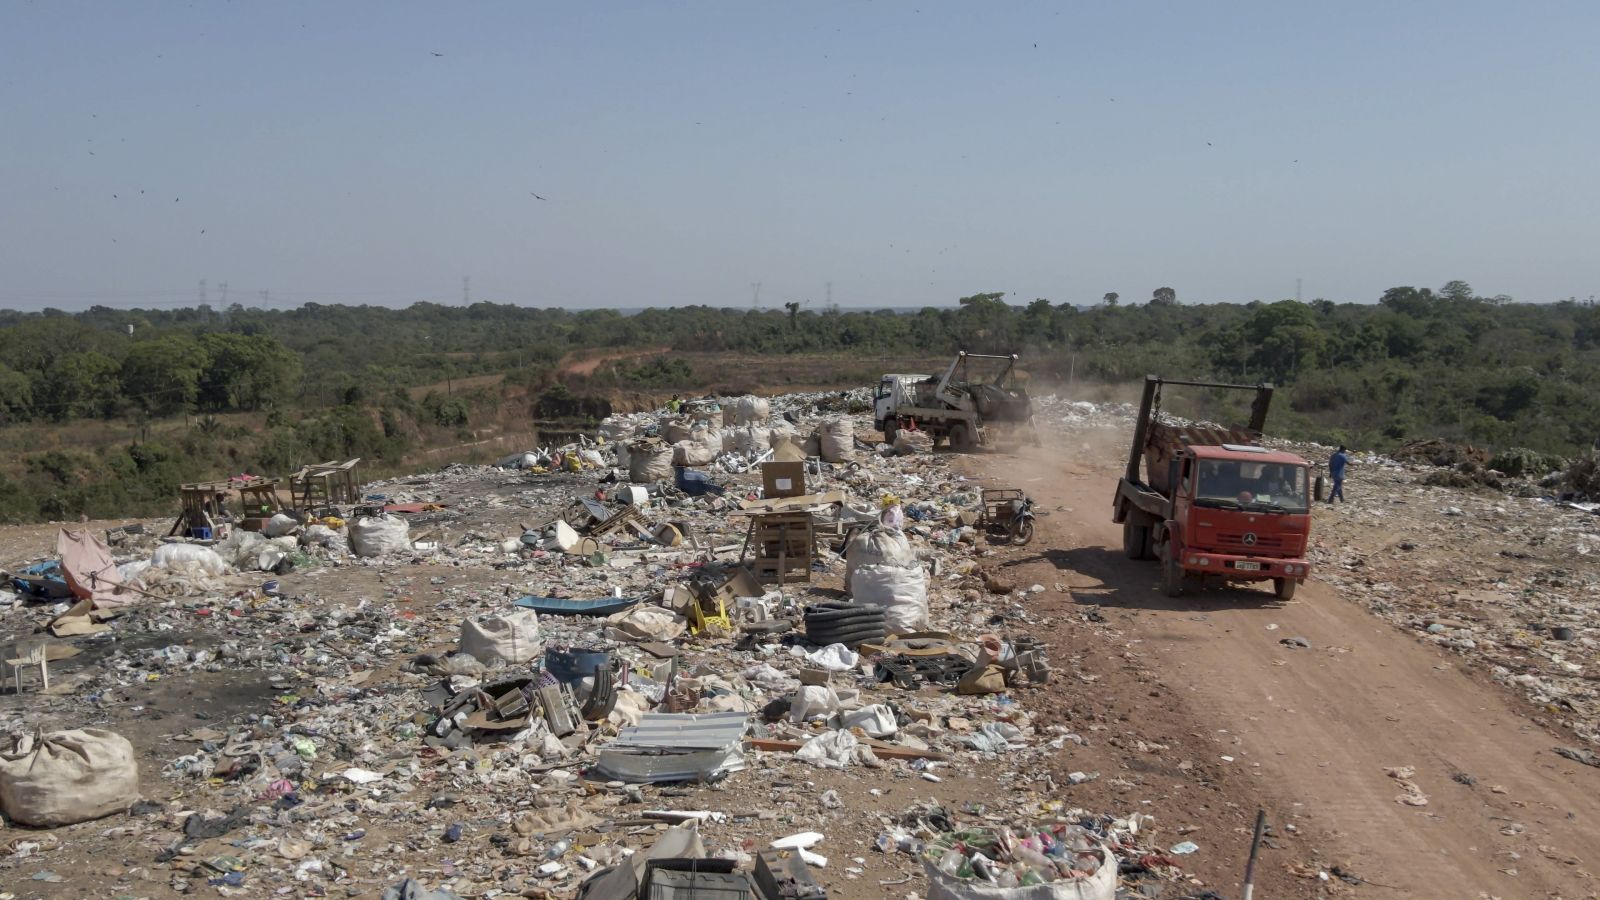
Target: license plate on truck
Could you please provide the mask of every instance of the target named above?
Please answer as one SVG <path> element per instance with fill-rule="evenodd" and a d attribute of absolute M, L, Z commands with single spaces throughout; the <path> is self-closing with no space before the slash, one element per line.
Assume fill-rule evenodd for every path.
<path fill-rule="evenodd" d="M 1260 563 L 1251 561 L 1237 561 L 1234 565 L 1234 569 L 1242 571 L 1260 571 L 1262 567 Z"/>

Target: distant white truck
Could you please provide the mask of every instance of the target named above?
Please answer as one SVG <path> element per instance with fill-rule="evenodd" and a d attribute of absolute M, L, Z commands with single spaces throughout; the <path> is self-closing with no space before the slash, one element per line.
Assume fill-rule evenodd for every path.
<path fill-rule="evenodd" d="M 1014 383 L 1017 355 L 974 354 L 961 351 L 942 375 L 885 374 L 879 382 L 874 401 L 875 425 L 891 444 L 900 429 L 915 429 L 928 433 L 936 445 L 946 439 L 953 450 L 965 451 L 988 441 L 989 426 L 1031 426 L 1031 406 L 1026 392 Z M 988 382 L 972 380 L 969 368 L 970 360 L 997 360 L 1005 363 Z"/>

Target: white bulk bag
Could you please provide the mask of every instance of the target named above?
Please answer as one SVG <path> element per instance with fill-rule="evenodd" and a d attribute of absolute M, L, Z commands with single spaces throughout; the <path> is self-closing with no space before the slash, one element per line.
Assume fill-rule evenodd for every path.
<path fill-rule="evenodd" d="M 856 602 L 876 605 L 884 608 L 885 629 L 890 633 L 907 633 L 927 629 L 929 613 L 926 573 L 921 566 L 862 565 L 855 568 L 850 579 L 851 594 Z"/>
<path fill-rule="evenodd" d="M 530 662 L 542 652 L 541 633 L 536 612 L 530 609 L 518 609 L 464 620 L 461 627 L 460 651 L 470 655 L 486 666 L 515 665 Z"/>
<path fill-rule="evenodd" d="M 833 463 L 849 462 L 854 456 L 854 421 L 848 418 L 840 417 L 826 420 L 818 427 L 819 449 L 821 457 L 826 461 Z"/>
<path fill-rule="evenodd" d="M 770 418 L 770 402 L 763 398 L 749 395 L 739 398 L 736 405 L 735 424 L 744 425 L 764 423 Z"/>
<path fill-rule="evenodd" d="M 750 456 L 763 454 L 769 449 L 770 435 L 770 429 L 763 426 L 749 425 L 735 431 L 736 439 L 736 449 L 741 453 Z"/>
<path fill-rule="evenodd" d="M 395 553 L 410 552 L 412 548 L 409 536 L 409 525 L 405 519 L 389 514 L 384 514 L 374 517 L 361 517 L 348 526 L 350 546 L 356 555 L 362 557 L 377 557 Z"/>
<path fill-rule="evenodd" d="M 694 467 L 705 466 L 715 461 L 718 454 L 710 451 L 702 445 L 692 440 L 685 440 L 673 445 L 672 465 L 677 466 L 685 466 Z"/>
<path fill-rule="evenodd" d="M 699 444 L 712 454 L 713 458 L 724 450 L 724 438 L 722 429 L 715 427 L 702 427 L 694 430 L 691 440 Z"/>
<path fill-rule="evenodd" d="M 651 483 L 672 480 L 673 448 L 660 442 L 646 441 L 629 445 L 629 459 L 630 481 L 634 483 Z"/>
<path fill-rule="evenodd" d="M 781 419 L 769 429 L 768 443 L 771 448 L 776 449 L 786 442 L 799 443 L 798 432 L 795 426 L 786 420 Z"/>
<path fill-rule="evenodd" d="M 281 513 L 277 513 L 271 517 L 262 530 L 265 536 L 269 538 L 278 538 L 289 534 L 299 528 L 300 523 L 291 516 Z"/>
<path fill-rule="evenodd" d="M 887 565 L 903 567 L 915 564 L 916 558 L 902 530 L 883 526 L 877 526 L 859 532 L 852 538 L 846 548 L 846 583 L 848 584 L 856 569 L 864 565 Z"/>
<path fill-rule="evenodd" d="M 22 736 L 8 752 L 0 752 L 0 808 L 11 821 L 28 826 L 51 827 L 75 824 L 123 811 L 140 799 L 137 763 L 131 743 L 120 735 L 104 729 L 88 728 Z"/>

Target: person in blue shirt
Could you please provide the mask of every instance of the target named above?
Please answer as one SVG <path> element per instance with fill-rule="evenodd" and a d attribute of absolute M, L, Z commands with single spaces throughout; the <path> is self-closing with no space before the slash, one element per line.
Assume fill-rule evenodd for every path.
<path fill-rule="evenodd" d="M 1342 502 L 1346 501 L 1343 492 L 1343 486 L 1345 471 L 1349 457 L 1345 446 L 1340 445 L 1335 453 L 1330 456 L 1328 463 L 1328 470 L 1333 482 L 1332 488 L 1328 497 L 1328 503 L 1333 503 L 1335 498 Z"/>

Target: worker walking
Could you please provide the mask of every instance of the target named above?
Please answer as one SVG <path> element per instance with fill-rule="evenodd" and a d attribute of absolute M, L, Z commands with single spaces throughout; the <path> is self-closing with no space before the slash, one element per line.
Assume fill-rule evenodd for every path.
<path fill-rule="evenodd" d="M 1328 498 L 1328 503 L 1333 503 L 1335 498 L 1344 503 L 1343 486 L 1346 467 L 1349 459 L 1345 445 L 1340 445 L 1335 453 L 1330 456 L 1328 463 L 1328 469 L 1333 483 Z"/>

